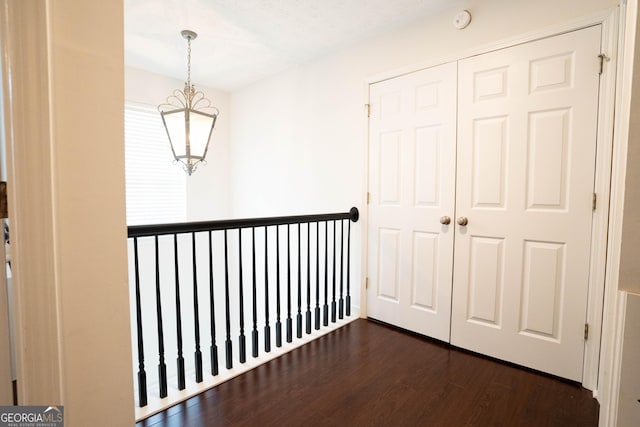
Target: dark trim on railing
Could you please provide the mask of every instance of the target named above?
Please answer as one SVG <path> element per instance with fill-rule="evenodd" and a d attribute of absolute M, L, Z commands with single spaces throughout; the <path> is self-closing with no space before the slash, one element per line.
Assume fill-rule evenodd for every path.
<path fill-rule="evenodd" d="M 359 218 L 359 212 L 354 206 L 348 213 L 319 214 L 257 218 L 237 219 L 214 221 L 162 224 L 143 225 L 131 226 L 128 227 L 128 237 L 139 237 L 172 234 L 176 234 L 207 231 L 224 230 L 279 225 L 296 224 L 321 221 L 332 221 L 346 219 L 356 222 Z"/>
<path fill-rule="evenodd" d="M 225 310 L 226 338 L 225 343 L 226 365 L 226 369 L 232 369 L 233 365 L 232 358 L 232 345 L 230 327 L 230 296 L 228 258 L 228 240 L 227 231 L 225 228 L 224 233 L 224 254 L 225 276 Z"/>
<path fill-rule="evenodd" d="M 280 282 L 281 278 L 280 271 L 280 235 L 279 226 L 275 226 L 276 236 L 276 347 L 282 347 L 282 333 L 281 310 L 281 291 Z"/>
<path fill-rule="evenodd" d="M 210 353 L 211 375 L 219 375 L 219 369 L 218 350 L 216 340 L 215 304 L 214 289 L 214 276 L 213 249 L 212 232 L 208 232 L 209 264 L 209 278 L 210 306 L 210 318 L 211 340 Z"/>
<path fill-rule="evenodd" d="M 269 227 L 264 227 L 264 349 L 265 353 L 269 353 L 271 350 L 271 327 L 269 324 Z"/>
<path fill-rule="evenodd" d="M 318 330 L 320 329 L 320 273 L 320 236 L 320 222 L 316 222 L 316 271 L 316 305 L 314 310 L 315 324 L 315 329 Z"/>
<path fill-rule="evenodd" d="M 311 287 L 310 264 L 310 251 L 311 229 L 311 223 L 307 223 L 307 289 L 306 293 L 307 297 L 307 309 L 305 313 L 305 330 L 306 334 L 311 334 Z"/>
<path fill-rule="evenodd" d="M 192 250 L 192 269 L 193 297 L 194 319 L 194 332 L 195 350 L 194 354 L 195 362 L 195 369 L 196 383 L 199 383 L 203 381 L 203 368 L 202 355 L 200 343 L 199 299 L 198 294 L 197 267 L 196 240 L 195 232 L 191 232 Z"/>
<path fill-rule="evenodd" d="M 183 354 L 182 318 L 181 311 L 180 285 L 179 274 L 178 246 L 176 233 L 173 235 L 174 251 L 175 286 L 176 319 L 177 349 L 177 357 L 178 387 L 179 390 L 183 390 L 186 388 L 185 367 L 185 362 Z"/>
<path fill-rule="evenodd" d="M 336 223 L 334 219 L 333 224 L 333 238 L 332 242 L 333 256 L 333 263 L 332 272 L 333 276 L 332 285 L 332 290 L 331 313 L 331 322 L 334 323 L 336 322 Z"/>
<path fill-rule="evenodd" d="M 302 289 L 301 268 L 301 226 L 298 222 L 298 233 L 297 231 L 298 239 L 298 253 L 297 262 L 298 260 L 297 269 L 298 278 L 297 293 L 297 303 L 296 326 L 296 337 L 301 339 L 302 335 L 302 314 L 301 310 L 302 302 L 302 294 L 301 287 Z"/>
<path fill-rule="evenodd" d="M 293 339 L 292 326 L 292 319 L 291 315 L 292 311 L 291 300 L 292 291 L 291 286 L 291 259 L 290 248 L 291 244 L 290 239 L 290 224 L 287 224 L 287 299 L 287 307 L 286 330 L 286 342 L 291 343 Z"/>
<path fill-rule="evenodd" d="M 245 326 L 244 319 L 245 315 L 244 310 L 244 293 L 243 270 L 242 232 L 242 229 L 238 229 L 238 273 L 239 283 L 238 281 L 239 311 L 239 359 L 240 363 L 246 363 L 246 337 L 244 332 Z"/>
<path fill-rule="evenodd" d="M 344 221 L 340 221 L 340 267 L 339 293 L 338 308 L 338 318 L 343 320 L 344 316 L 344 309 L 343 288 L 343 284 L 344 272 L 343 268 L 344 248 Z"/>
<path fill-rule="evenodd" d="M 256 266 L 256 253 L 255 230 L 255 226 L 252 230 L 252 317 L 253 321 L 252 338 L 252 355 L 254 358 L 258 357 L 258 332 L 257 327 L 258 323 L 257 314 L 257 289 Z"/>
<path fill-rule="evenodd" d="M 328 316 L 328 222 L 330 221 L 325 221 L 325 242 L 324 249 L 325 249 L 324 253 L 325 257 L 324 270 L 324 294 L 323 317 L 323 325 L 327 327 L 329 323 L 328 321 L 329 317 Z"/>
<path fill-rule="evenodd" d="M 158 343 L 159 363 L 158 367 L 159 377 L 159 384 L 160 398 L 167 397 L 168 390 L 167 377 L 167 372 L 165 360 L 164 335 L 161 297 L 160 280 L 159 246 L 158 241 L 158 236 L 154 236 L 155 262 L 155 288 L 157 324 L 158 332 Z"/>
<path fill-rule="evenodd" d="M 349 220 L 347 223 L 348 227 L 347 236 L 347 279 L 346 290 L 347 294 L 346 299 L 346 316 L 351 316 L 351 308 L 350 310 L 351 305 L 350 284 L 350 262 L 351 244 L 350 246 L 351 238 L 351 223 Z"/>
<path fill-rule="evenodd" d="M 137 339 L 138 353 L 138 390 L 139 406 L 142 407 L 147 405 L 147 387 L 146 374 L 144 362 L 144 354 L 143 331 L 142 323 L 141 300 L 140 286 L 139 267 L 138 244 L 137 240 L 135 237 L 133 241 L 134 247 L 135 279 L 136 314 Z"/>
<path fill-rule="evenodd" d="M 267 353 L 271 351 L 271 329 L 269 321 L 269 284 L 268 253 L 268 228 L 269 227 L 265 226 L 265 243 L 264 252 L 265 256 L 264 259 L 265 275 L 264 273 L 265 281 L 264 287 L 265 289 L 265 298 L 264 305 L 265 315 L 264 338 L 264 348 Z"/>

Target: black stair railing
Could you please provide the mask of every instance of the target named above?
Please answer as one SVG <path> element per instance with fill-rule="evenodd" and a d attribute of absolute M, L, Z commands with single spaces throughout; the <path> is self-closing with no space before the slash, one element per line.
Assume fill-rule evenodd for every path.
<path fill-rule="evenodd" d="M 233 369 L 234 334 L 238 333 L 237 350 L 239 363 L 245 363 L 247 359 L 245 325 L 251 325 L 251 358 L 259 357 L 260 328 L 262 330 L 265 354 L 272 350 L 271 324 L 275 324 L 275 347 L 282 347 L 282 304 L 286 304 L 285 333 L 286 343 L 294 341 L 293 314 L 296 320 L 294 337 L 298 339 L 351 314 L 350 264 L 351 236 L 351 221 L 356 222 L 360 214 L 355 207 L 347 213 L 322 214 L 138 226 L 130 226 L 127 231 L 131 246 L 133 292 L 135 305 L 134 316 L 137 353 L 138 406 L 145 407 L 148 401 L 148 386 L 157 381 L 158 398 L 167 397 L 169 385 L 179 390 L 185 390 L 189 373 L 196 384 L 204 381 L 204 365 L 201 348 L 201 339 L 210 340 L 209 372 L 213 377 L 220 374 L 217 341 L 220 323 L 224 323 L 225 369 Z M 158 375 L 151 381 L 144 363 L 151 363 L 146 340 L 154 341 Z M 143 295 L 152 290 L 153 305 L 146 305 Z M 264 275 L 258 271 L 260 257 L 264 260 Z M 176 361 L 169 369 L 175 375 L 168 375 L 168 363 L 174 356 Z M 184 352 L 194 355 L 186 364 Z M 237 259 L 232 259 L 232 250 L 237 246 Z M 243 239 L 251 251 L 243 252 Z M 174 313 L 166 304 L 174 300 Z M 252 300 L 245 310 L 245 297 Z M 264 244 L 256 244 L 256 237 L 264 240 Z M 193 372 L 187 371 L 186 365 L 193 366 Z M 287 240 L 281 246 L 281 237 Z M 207 318 L 201 325 L 201 317 Z"/>

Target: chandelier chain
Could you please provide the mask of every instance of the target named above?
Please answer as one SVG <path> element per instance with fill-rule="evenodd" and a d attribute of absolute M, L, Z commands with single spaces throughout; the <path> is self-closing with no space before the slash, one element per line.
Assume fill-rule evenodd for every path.
<path fill-rule="evenodd" d="M 191 39 L 190 36 L 187 40 L 188 44 L 187 53 L 187 72 L 188 70 L 187 85 L 190 89 L 191 87 L 191 76 L 190 78 L 191 72 Z"/>

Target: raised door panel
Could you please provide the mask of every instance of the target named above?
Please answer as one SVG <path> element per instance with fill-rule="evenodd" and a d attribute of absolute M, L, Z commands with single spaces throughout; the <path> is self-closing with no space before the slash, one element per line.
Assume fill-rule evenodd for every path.
<path fill-rule="evenodd" d="M 470 247 L 468 287 L 469 291 L 466 317 L 471 321 L 494 327 L 501 327 L 502 306 L 504 283 L 504 271 L 505 263 L 504 240 L 499 238 L 472 237 Z"/>
<path fill-rule="evenodd" d="M 413 232 L 413 238 L 412 281 L 411 298 L 410 303 L 412 308 L 420 310 L 427 310 L 433 313 L 437 313 L 438 308 L 437 301 L 438 292 L 439 252 L 439 233 Z"/>
<path fill-rule="evenodd" d="M 524 241 L 524 259 L 522 288 L 520 308 L 520 323 L 519 330 L 523 333 L 538 338 L 549 339 L 558 341 L 561 319 L 561 299 L 566 281 L 566 272 L 564 258 L 565 244 L 529 241 Z"/>
<path fill-rule="evenodd" d="M 380 204 L 387 206 L 399 206 L 401 202 L 401 186 L 402 180 L 401 173 L 402 167 L 401 163 L 402 155 L 402 134 L 398 131 L 385 133 L 380 135 L 379 148 L 380 169 L 379 186 Z"/>

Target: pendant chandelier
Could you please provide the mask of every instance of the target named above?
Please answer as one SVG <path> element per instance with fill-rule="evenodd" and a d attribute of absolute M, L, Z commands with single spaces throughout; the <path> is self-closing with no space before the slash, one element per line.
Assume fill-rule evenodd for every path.
<path fill-rule="evenodd" d="M 213 130 L 215 125 L 219 110 L 211 105 L 210 100 L 206 98 L 202 92 L 196 91 L 194 85 L 191 84 L 191 41 L 198 37 L 195 32 L 188 30 L 183 30 L 180 35 L 187 40 L 187 80 L 183 90 L 177 89 L 166 99 L 165 103 L 158 106 L 166 132 L 168 136 L 175 163 L 182 163 L 184 169 L 189 176 L 193 173 L 201 162 L 206 163 L 205 159 Z"/>

